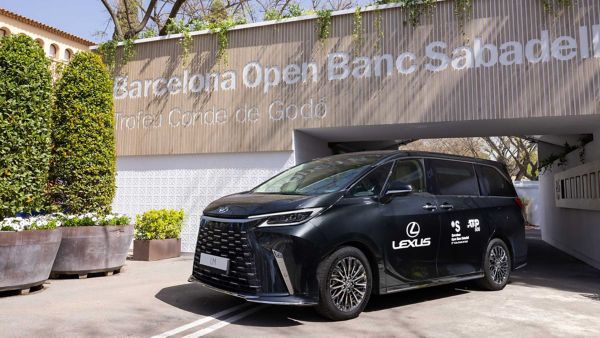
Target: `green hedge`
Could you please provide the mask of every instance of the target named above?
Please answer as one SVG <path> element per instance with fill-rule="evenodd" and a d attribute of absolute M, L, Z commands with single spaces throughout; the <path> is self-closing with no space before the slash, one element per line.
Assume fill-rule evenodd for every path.
<path fill-rule="evenodd" d="M 52 136 L 53 146 L 50 170 L 50 192 L 52 203 L 56 208 L 69 213 L 84 213 L 88 212 L 109 213 L 115 192 L 115 146 L 112 83 L 107 70 L 98 55 L 90 52 L 81 52 L 76 54 L 69 64 L 65 68 L 55 88 L 54 126 Z"/>
<path fill-rule="evenodd" d="M 183 222 L 184 214 L 183 210 L 161 209 L 159 210 L 150 210 L 141 215 L 136 215 L 135 234 L 135 239 L 140 240 L 167 239 L 180 237 L 181 230 Z"/>
<path fill-rule="evenodd" d="M 39 44 L 25 35 L 19 34 L 6 37 L 0 39 L 0 219 L 13 215 L 18 212 L 29 212 L 39 210 L 44 206 L 50 154 L 51 126 L 52 77 L 49 68 L 49 62 Z"/>

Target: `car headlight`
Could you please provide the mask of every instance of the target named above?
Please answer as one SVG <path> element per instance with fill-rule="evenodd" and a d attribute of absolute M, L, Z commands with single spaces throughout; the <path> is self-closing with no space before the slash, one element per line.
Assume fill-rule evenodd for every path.
<path fill-rule="evenodd" d="M 295 225 L 300 224 L 306 222 L 320 213 L 324 208 L 308 208 L 306 209 L 302 209 L 290 211 L 267 214 L 249 216 L 248 219 L 266 219 L 259 227 L 277 226 L 282 226 Z"/>

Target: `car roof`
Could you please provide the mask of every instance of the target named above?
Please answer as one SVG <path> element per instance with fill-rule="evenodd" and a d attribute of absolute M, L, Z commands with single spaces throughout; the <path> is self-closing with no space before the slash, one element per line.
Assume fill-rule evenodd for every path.
<path fill-rule="evenodd" d="M 380 155 L 383 157 L 376 163 L 379 163 L 394 159 L 406 157 L 410 157 L 431 158 L 448 160 L 463 161 L 491 165 L 500 168 L 504 168 L 504 164 L 497 161 L 465 156 L 440 153 L 435 152 L 415 151 L 391 150 L 383 150 L 381 151 L 368 151 L 348 153 L 341 154 L 333 156 L 343 156 L 366 155 Z"/>

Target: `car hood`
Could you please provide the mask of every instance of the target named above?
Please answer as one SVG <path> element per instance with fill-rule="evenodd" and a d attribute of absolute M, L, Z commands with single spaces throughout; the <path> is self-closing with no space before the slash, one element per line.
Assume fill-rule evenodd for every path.
<path fill-rule="evenodd" d="M 208 216 L 221 217 L 243 218 L 248 216 L 273 213 L 300 209 L 330 206 L 342 197 L 344 193 L 338 192 L 314 196 L 278 194 L 243 193 L 226 196 L 215 201 L 208 205 L 203 213 Z"/>

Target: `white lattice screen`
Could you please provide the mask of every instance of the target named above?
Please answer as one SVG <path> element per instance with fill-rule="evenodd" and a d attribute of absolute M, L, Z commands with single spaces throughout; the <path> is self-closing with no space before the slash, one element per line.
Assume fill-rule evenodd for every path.
<path fill-rule="evenodd" d="M 212 201 L 222 196 L 250 189 L 294 163 L 292 152 L 278 152 L 276 153 L 226 154 L 214 154 L 179 156 L 123 157 L 118 159 L 117 191 L 113 206 L 115 212 L 127 214 L 131 217 L 150 209 L 169 208 L 183 208 L 186 214 L 184 227 L 182 233 L 182 252 L 192 252 L 195 248 L 199 220 L 203 209 Z"/>

